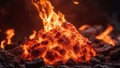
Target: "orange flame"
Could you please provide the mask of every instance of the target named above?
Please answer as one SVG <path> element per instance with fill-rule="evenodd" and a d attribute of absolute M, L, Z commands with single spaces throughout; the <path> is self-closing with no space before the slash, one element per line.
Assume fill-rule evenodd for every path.
<path fill-rule="evenodd" d="M 9 29 L 4 33 L 8 36 L 6 37 L 7 39 L 7 44 L 11 44 L 13 42 L 11 40 L 14 35 L 15 35 L 14 30 L 15 29 Z"/>
<path fill-rule="evenodd" d="M 34 39 L 37 33 L 37 31 L 33 30 L 33 35 L 32 33 L 29 37 L 29 39 Z"/>
<path fill-rule="evenodd" d="M 66 21 L 63 14 L 59 12 L 58 14 L 55 13 L 53 9 L 53 7 L 49 1 L 50 0 L 40 0 L 39 2 L 35 2 L 33 1 L 34 6 L 35 6 L 39 13 L 39 15 L 43 21 L 44 27 L 44 29 L 41 29 L 38 34 L 33 40 L 29 40 L 25 42 L 26 43 L 22 46 L 24 51 L 24 52 L 22 56 L 23 59 L 31 59 L 38 58 L 42 57 L 44 60 L 46 64 L 53 64 L 57 62 L 62 61 L 64 64 L 67 60 L 72 59 L 77 62 L 86 62 L 90 60 L 90 59 L 96 55 L 96 53 L 92 47 L 91 48 L 91 44 L 88 44 L 88 39 L 82 36 L 72 24 L 66 22 Z"/>
<path fill-rule="evenodd" d="M 84 24 L 85 25 L 80 26 L 78 30 L 82 31 L 89 27 L 90 27 L 90 25 Z"/>
<path fill-rule="evenodd" d="M 0 48 L 4 49 L 4 43 L 7 41 L 3 40 L 1 42 Z"/>
<path fill-rule="evenodd" d="M 114 28 L 110 25 L 108 25 L 107 29 L 103 32 L 97 36 L 96 35 L 96 39 L 98 39 L 102 40 L 106 43 L 110 44 L 114 46 L 115 44 L 115 40 L 113 40 L 109 34 L 110 34 L 110 33 L 113 29 Z"/>
<path fill-rule="evenodd" d="M 27 49 L 28 49 L 28 46 L 24 45 L 22 46 L 24 51 L 22 57 L 27 57 L 29 53 Z"/>
<path fill-rule="evenodd" d="M 66 21 L 63 14 L 60 12 L 58 12 L 58 16 L 54 11 L 54 8 L 49 1 L 50 0 L 41 0 L 37 2 L 32 1 L 34 2 L 32 2 L 38 11 L 39 13 L 39 15 L 43 21 L 43 23 L 45 31 L 48 31 L 52 29 L 56 28 L 56 26 L 61 26 L 62 23 Z"/>
<path fill-rule="evenodd" d="M 4 33 L 7 35 L 6 39 L 8 40 L 2 40 L 1 43 L 0 48 L 4 49 L 4 45 L 5 43 L 10 44 L 12 44 L 12 41 L 11 40 L 14 35 L 15 35 L 14 30 L 15 29 L 9 29 Z"/>

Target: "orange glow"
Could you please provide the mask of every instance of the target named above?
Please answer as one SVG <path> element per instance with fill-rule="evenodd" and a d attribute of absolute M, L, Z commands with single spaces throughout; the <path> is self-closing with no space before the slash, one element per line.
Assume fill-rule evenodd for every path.
<path fill-rule="evenodd" d="M 78 30 L 82 31 L 91 26 L 88 26 L 90 25 L 85 24 L 81 26 L 80 26 Z"/>
<path fill-rule="evenodd" d="M 107 29 L 103 32 L 97 36 L 96 35 L 96 39 L 98 39 L 102 40 L 106 43 L 110 44 L 114 46 L 115 44 L 115 40 L 113 40 L 109 34 L 110 34 L 110 33 L 113 29 L 114 28 L 110 25 L 108 25 Z"/>
<path fill-rule="evenodd" d="M 29 39 L 34 39 L 37 33 L 37 31 L 33 30 L 33 35 L 32 33 L 29 37 Z"/>
<path fill-rule="evenodd" d="M 41 56 L 44 60 L 46 64 L 53 64 L 59 61 L 62 61 L 64 63 L 68 61 L 66 60 L 72 59 L 76 62 L 87 62 L 93 57 L 97 54 L 96 53 L 92 47 L 91 48 L 91 44 L 88 44 L 88 39 L 82 36 L 73 25 L 67 22 L 66 21 L 63 14 L 60 12 L 58 12 L 58 14 L 54 12 L 53 7 L 49 1 L 50 0 L 41 0 L 38 2 L 34 2 L 33 0 L 33 5 L 35 6 L 39 13 L 39 15 L 43 21 L 44 27 L 44 29 L 42 29 L 39 31 L 37 37 L 32 40 L 27 40 L 22 47 L 23 47 L 24 52 L 22 56 L 23 59 L 27 59 L 31 60 L 35 58 L 40 58 Z"/>
<path fill-rule="evenodd" d="M 11 44 L 13 42 L 11 40 L 14 35 L 15 35 L 14 30 L 15 29 L 9 29 L 4 33 L 8 36 L 6 37 L 7 39 L 7 44 Z"/>
<path fill-rule="evenodd" d="M 74 4 L 78 5 L 80 3 L 77 1 L 73 1 L 73 5 Z"/>

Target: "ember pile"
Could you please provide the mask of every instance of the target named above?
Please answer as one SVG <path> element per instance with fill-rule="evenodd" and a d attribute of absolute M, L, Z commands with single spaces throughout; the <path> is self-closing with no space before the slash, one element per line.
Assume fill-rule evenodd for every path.
<path fill-rule="evenodd" d="M 120 42 L 120 38 L 119 34 L 116 34 L 112 33 L 113 29 L 114 28 L 110 25 L 109 25 L 106 27 L 104 27 L 100 25 L 92 25 L 94 26 L 86 25 L 80 26 L 79 29 L 77 29 L 70 23 L 65 20 L 64 16 L 61 12 L 55 13 L 53 8 L 54 8 L 51 4 L 49 0 L 44 0 L 36 1 L 33 0 L 32 2 L 34 6 L 38 11 L 40 17 L 43 21 L 44 28 L 42 29 L 38 32 L 34 30 L 32 35 L 29 36 L 29 38 L 20 43 L 12 43 L 11 38 L 15 35 L 14 31 L 16 30 L 14 29 L 10 29 L 6 31 L 6 39 L 2 41 L 1 40 L 0 53 L 0 68 L 72 68 L 115 68 L 120 67 L 120 58 L 119 60 L 120 54 L 120 45 L 119 40 Z"/>

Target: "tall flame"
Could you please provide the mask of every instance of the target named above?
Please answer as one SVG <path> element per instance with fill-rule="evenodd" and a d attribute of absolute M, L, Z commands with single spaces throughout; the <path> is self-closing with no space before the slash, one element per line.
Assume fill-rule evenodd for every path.
<path fill-rule="evenodd" d="M 39 13 L 39 15 L 43 21 L 43 23 L 45 31 L 48 31 L 55 28 L 57 26 L 61 26 L 62 23 L 66 21 L 63 14 L 60 12 L 59 11 L 57 15 L 54 11 L 54 8 L 49 1 L 50 0 L 41 0 L 37 2 L 32 1 L 34 2 L 31 2 L 34 4 Z"/>
<path fill-rule="evenodd" d="M 108 25 L 107 29 L 103 32 L 97 36 L 96 35 L 96 39 L 98 39 L 102 40 L 106 43 L 110 44 L 114 46 L 115 44 L 115 40 L 113 40 L 109 34 L 110 34 L 110 33 L 113 29 L 114 28 L 110 25 Z"/>

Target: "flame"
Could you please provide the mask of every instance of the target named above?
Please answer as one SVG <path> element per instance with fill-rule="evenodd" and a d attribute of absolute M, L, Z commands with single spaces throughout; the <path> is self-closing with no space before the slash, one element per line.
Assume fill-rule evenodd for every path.
<path fill-rule="evenodd" d="M 62 61 L 64 63 L 68 61 L 70 59 L 74 60 L 76 62 L 87 62 L 93 57 L 97 54 L 96 53 L 92 47 L 91 48 L 91 44 L 88 44 L 88 39 L 82 36 L 73 25 L 67 22 L 66 21 L 63 14 L 60 12 L 58 12 L 58 14 L 54 12 L 53 7 L 49 1 L 50 0 L 41 0 L 37 2 L 33 1 L 32 2 L 34 6 L 35 6 L 39 13 L 39 15 L 43 21 L 44 29 L 42 29 L 39 31 L 37 37 L 32 40 L 27 40 L 22 47 L 23 47 L 24 52 L 21 58 L 26 59 L 31 59 L 38 58 L 42 57 L 44 60 L 46 64 L 53 64 L 57 62 Z"/>
<path fill-rule="evenodd" d="M 63 14 L 60 12 L 58 12 L 58 16 L 54 11 L 54 8 L 49 1 L 50 0 L 41 0 L 37 2 L 32 1 L 34 2 L 32 2 L 38 11 L 39 13 L 39 15 L 43 21 L 43 23 L 45 31 L 48 31 L 55 28 L 57 26 L 61 26 L 63 22 L 65 22 L 66 21 Z"/>
<path fill-rule="evenodd" d="M 4 45 L 5 43 L 8 44 L 12 44 L 12 41 L 11 40 L 14 35 L 15 35 L 14 30 L 15 29 L 9 29 L 4 33 L 7 35 L 6 38 L 8 40 L 2 40 L 1 43 L 0 48 L 4 49 Z"/>
<path fill-rule="evenodd" d="M 110 25 L 108 25 L 107 29 L 103 32 L 97 36 L 96 35 L 96 39 L 98 39 L 102 40 L 106 43 L 110 44 L 114 46 L 115 44 L 115 40 L 113 40 L 109 34 L 110 34 L 110 33 L 113 29 L 114 28 Z"/>
<path fill-rule="evenodd" d="M 34 39 L 37 33 L 37 31 L 33 30 L 33 35 L 32 33 L 29 37 L 29 39 Z"/>
<path fill-rule="evenodd" d="M 6 41 L 4 40 L 2 40 L 1 43 L 0 48 L 4 49 L 4 45 Z"/>
<path fill-rule="evenodd" d="M 28 46 L 24 45 L 22 47 L 24 51 L 22 57 L 27 57 L 29 53 L 27 49 L 28 49 Z"/>
<path fill-rule="evenodd" d="M 85 25 L 80 26 L 78 30 L 82 31 L 89 27 L 90 27 L 90 25 L 84 24 Z"/>
<path fill-rule="evenodd" d="M 11 40 L 14 35 L 15 35 L 14 30 L 15 29 L 9 29 L 4 33 L 8 36 L 6 37 L 7 39 L 7 44 L 12 44 L 12 41 Z"/>

